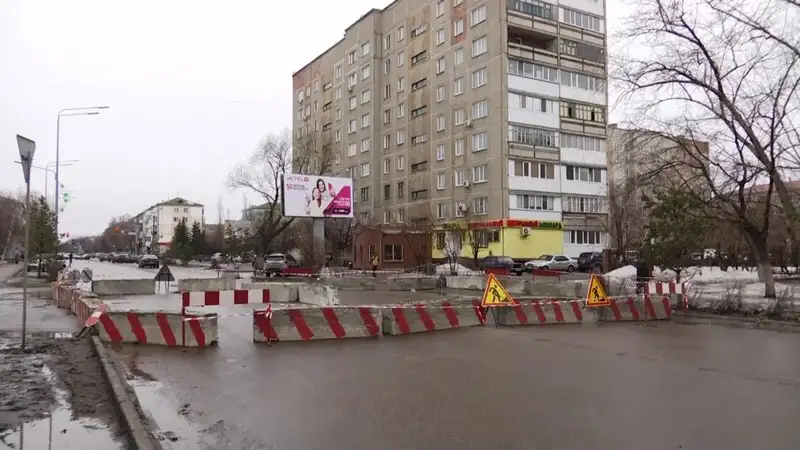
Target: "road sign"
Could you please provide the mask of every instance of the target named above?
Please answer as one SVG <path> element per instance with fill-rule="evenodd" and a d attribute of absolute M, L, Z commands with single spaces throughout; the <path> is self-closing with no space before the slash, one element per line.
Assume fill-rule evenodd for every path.
<path fill-rule="evenodd" d="M 599 278 L 594 274 L 592 274 L 590 279 L 588 292 L 586 298 L 586 307 L 595 307 L 610 306 L 610 300 L 606 294 L 603 286 Z"/>
<path fill-rule="evenodd" d="M 484 291 L 481 303 L 481 307 L 488 307 L 511 306 L 518 304 L 511 296 L 493 274 L 489 274 L 486 287 Z"/>
<path fill-rule="evenodd" d="M 93 274 L 92 270 L 87 268 L 87 269 L 82 269 L 80 278 L 82 282 L 91 282 L 93 278 Z"/>
<path fill-rule="evenodd" d="M 19 148 L 20 159 L 26 184 L 30 184 L 30 171 L 34 157 L 36 145 L 35 142 L 17 134 L 18 150 Z"/>
<path fill-rule="evenodd" d="M 170 270 L 168 266 L 164 263 L 159 270 L 154 279 L 154 281 L 159 282 L 171 282 L 176 281 Z"/>
<path fill-rule="evenodd" d="M 107 313 L 108 309 L 108 304 L 102 304 L 98 306 L 98 307 L 87 320 L 84 327 L 91 327 L 95 325 L 99 322 L 101 316 Z"/>

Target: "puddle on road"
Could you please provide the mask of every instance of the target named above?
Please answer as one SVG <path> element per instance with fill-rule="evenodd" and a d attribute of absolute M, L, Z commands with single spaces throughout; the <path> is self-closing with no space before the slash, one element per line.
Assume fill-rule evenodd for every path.
<path fill-rule="evenodd" d="M 42 450 L 46 449 L 71 450 L 82 450 L 90 448 L 103 449 L 123 449 L 124 447 L 115 441 L 107 426 L 100 420 L 88 418 L 77 419 L 73 420 L 72 411 L 67 400 L 67 393 L 55 385 L 56 375 L 44 365 L 42 371 L 44 376 L 49 382 L 55 394 L 57 405 L 55 409 L 48 418 L 27 422 L 15 429 L 0 433 L 0 450 L 12 449 L 17 450 Z"/>
<path fill-rule="evenodd" d="M 197 450 L 201 441 L 201 437 L 196 426 L 191 423 L 186 416 L 192 410 L 189 404 L 178 406 L 169 401 L 162 393 L 165 388 L 163 384 L 157 381 L 151 381 L 141 378 L 134 378 L 128 382 L 134 389 L 144 412 L 152 420 L 154 427 L 154 435 L 162 441 L 164 447 L 173 450 Z"/>

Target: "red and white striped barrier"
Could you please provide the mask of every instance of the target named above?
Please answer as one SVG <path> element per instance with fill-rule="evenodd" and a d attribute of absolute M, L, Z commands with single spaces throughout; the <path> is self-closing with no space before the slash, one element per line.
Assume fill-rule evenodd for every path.
<path fill-rule="evenodd" d="M 652 281 L 644 284 L 643 286 L 645 294 L 654 294 L 658 295 L 667 294 L 688 294 L 689 288 L 689 282 L 685 282 L 677 283 L 673 281 L 665 282 L 656 282 Z"/>
<path fill-rule="evenodd" d="M 100 322 L 99 333 L 101 340 L 114 343 L 128 343 L 158 345 L 174 347 L 204 347 L 217 344 L 218 336 L 217 324 L 214 314 L 197 317 L 182 317 L 179 313 L 156 312 L 109 312 L 100 316 Z"/>
<path fill-rule="evenodd" d="M 550 299 L 539 299 L 535 300 L 521 300 L 518 305 L 506 307 L 497 308 L 497 320 L 499 325 L 513 326 L 520 325 L 541 325 L 575 323 L 582 323 L 584 319 L 583 305 L 586 301 L 580 300 L 558 301 Z"/>
<path fill-rule="evenodd" d="M 383 307 L 383 335 L 398 335 L 475 326 L 484 326 L 486 321 L 486 311 L 482 308 L 479 300 L 459 300 L 445 301 L 429 304 L 397 305 Z"/>
<path fill-rule="evenodd" d="M 271 309 L 253 312 L 253 342 L 299 341 L 369 337 L 379 337 L 381 332 L 380 321 L 380 309 L 371 307 L 346 306 L 318 307 Z"/>
<path fill-rule="evenodd" d="M 612 299 L 610 306 L 603 308 L 598 308 L 597 321 L 636 321 L 659 320 L 667 320 L 671 319 L 672 307 L 668 296 L 664 296 L 659 300 L 651 299 L 650 295 L 645 295 L 643 300 L 637 299 L 630 297 L 624 300 Z"/>
<path fill-rule="evenodd" d="M 228 306 L 250 304 L 261 304 L 270 303 L 270 293 L 269 289 L 253 289 L 249 290 L 206 291 L 182 291 L 182 307 L 199 306 Z"/>

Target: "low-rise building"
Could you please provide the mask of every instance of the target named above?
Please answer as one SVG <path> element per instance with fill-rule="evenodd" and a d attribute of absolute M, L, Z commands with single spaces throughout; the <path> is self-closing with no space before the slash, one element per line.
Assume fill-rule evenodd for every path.
<path fill-rule="evenodd" d="M 151 206 L 135 216 L 133 220 L 136 225 L 137 248 L 144 252 L 160 253 L 169 249 L 175 226 L 185 218 L 188 227 L 192 226 L 194 222 L 204 225 L 204 205 L 178 197 L 171 199 Z"/>

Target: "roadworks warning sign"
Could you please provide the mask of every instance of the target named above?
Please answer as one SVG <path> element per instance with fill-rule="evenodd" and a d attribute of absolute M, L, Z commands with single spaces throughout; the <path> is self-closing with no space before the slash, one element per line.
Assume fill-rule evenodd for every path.
<path fill-rule="evenodd" d="M 511 306 L 518 304 L 511 296 L 493 274 L 489 274 L 485 290 L 484 291 L 481 304 L 482 307 L 488 307 Z"/>
<path fill-rule="evenodd" d="M 586 307 L 597 307 L 610 306 L 610 300 L 607 295 L 599 278 L 594 274 L 592 274 L 589 283 L 589 287 L 586 298 Z"/>

